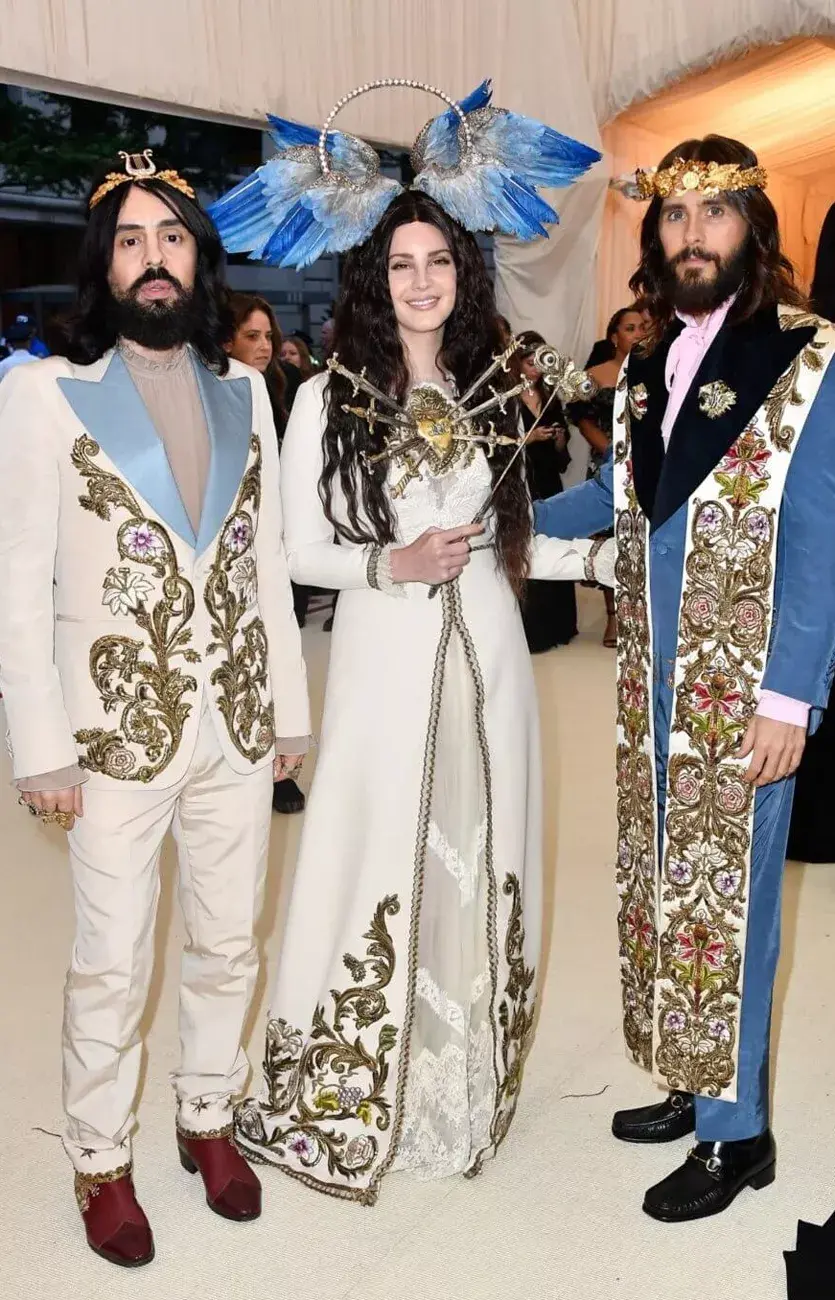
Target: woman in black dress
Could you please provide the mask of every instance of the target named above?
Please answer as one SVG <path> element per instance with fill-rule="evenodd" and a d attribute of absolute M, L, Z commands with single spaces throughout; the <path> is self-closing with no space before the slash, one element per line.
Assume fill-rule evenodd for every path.
<path fill-rule="evenodd" d="M 832 792 L 835 787 L 835 684 L 833 684 L 824 716 L 819 728 L 809 740 L 797 774 L 794 801 L 787 854 L 792 859 L 813 863 L 835 863 L 835 817 L 832 804 Z M 811 297 L 814 310 L 827 319 L 835 321 L 835 203 L 826 216 L 819 240 Z"/>
<path fill-rule="evenodd" d="M 534 351 L 546 341 L 534 331 L 525 331 L 518 336 L 522 344 L 519 354 L 521 372 L 536 385 L 523 395 L 520 404 L 521 429 L 527 433 L 540 415 L 546 401 L 549 405 L 541 423 L 531 436 L 525 451 L 530 494 L 533 501 L 546 499 L 563 491 L 561 475 L 568 468 L 569 458 L 567 450 L 568 430 L 562 406 L 556 398 L 551 398 L 532 360 Z M 533 653 L 541 653 L 569 642 L 577 633 L 577 611 L 574 584 L 568 582 L 528 580 L 522 608 L 523 621 L 529 649 Z"/>
<path fill-rule="evenodd" d="M 589 373 L 599 385 L 598 392 L 589 401 L 570 404 L 567 412 L 590 446 L 588 477 L 593 477 L 610 454 L 612 441 L 613 410 L 616 384 L 624 361 L 632 347 L 645 336 L 645 323 L 643 315 L 637 305 L 619 310 L 612 318 L 607 327 L 606 340 L 612 347 L 612 356 L 589 369 Z M 607 619 L 603 640 L 603 645 L 614 649 L 617 643 L 614 592 L 610 589 L 604 589 Z"/>

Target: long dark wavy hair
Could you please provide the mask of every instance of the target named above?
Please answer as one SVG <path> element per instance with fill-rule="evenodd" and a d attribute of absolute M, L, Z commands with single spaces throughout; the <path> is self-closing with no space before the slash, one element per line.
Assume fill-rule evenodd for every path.
<path fill-rule="evenodd" d="M 811 289 L 811 298 L 814 309 L 820 316 L 835 322 L 835 203 L 828 211 L 822 227 L 817 250 L 814 277 Z"/>
<path fill-rule="evenodd" d="M 777 214 L 773 205 L 762 189 L 750 187 L 739 191 L 725 193 L 722 200 L 742 215 L 749 227 L 742 284 L 728 318 L 730 323 L 737 323 L 748 319 L 760 309 L 778 303 L 802 307 L 807 305 L 807 300 L 796 284 L 793 266 L 782 252 Z M 668 281 L 665 256 L 660 237 L 659 226 L 663 200 L 657 194 L 650 203 L 641 225 L 641 261 L 628 285 L 652 315 L 653 327 L 640 346 L 647 352 L 656 344 L 673 319 L 674 309 L 665 289 Z M 703 138 L 687 140 L 670 151 L 659 164 L 659 171 L 669 167 L 676 159 L 735 164 L 747 169 L 758 165 L 757 157 L 747 146 L 731 138 L 717 135 L 708 135 Z"/>
<path fill-rule="evenodd" d="M 175 188 L 153 177 L 119 185 L 98 202 L 89 212 L 88 223 L 78 256 L 78 300 L 74 311 L 68 314 L 63 324 L 62 353 L 77 364 L 92 364 L 117 342 L 110 306 L 112 294 L 108 281 L 119 215 L 132 184 L 157 196 L 183 224 L 197 242 L 197 262 L 193 293 L 195 327 L 190 342 L 206 365 L 216 373 L 226 374 L 230 365 L 222 343 L 231 336 L 234 327 L 226 289 L 221 278 L 223 249 L 219 236 L 209 217 L 197 203 Z M 90 187 L 87 202 L 105 176 L 104 171 Z M 106 171 L 121 170 L 112 164 Z"/>
<path fill-rule="evenodd" d="M 365 368 L 369 380 L 402 403 L 411 380 L 388 286 L 388 256 L 393 234 L 400 225 L 419 221 L 436 227 L 448 243 L 457 271 L 456 305 L 446 323 L 438 365 L 453 376 L 462 395 L 503 347 L 490 279 L 475 238 L 451 219 L 435 201 L 419 192 L 408 192 L 395 199 L 369 239 L 349 254 L 334 315 L 334 350 L 342 364 L 355 373 Z M 332 372 L 327 387 L 327 424 L 323 440 L 324 468 L 319 488 L 324 509 L 338 536 L 358 544 L 387 544 L 395 541 L 395 519 L 386 489 L 386 462 L 367 468 L 362 454 L 382 449 L 382 434 L 371 437 L 365 421 L 344 411 L 342 406 L 358 404 L 350 382 Z M 517 595 L 522 592 L 530 561 L 531 521 L 522 456 L 499 488 L 495 502 L 497 553 L 500 565 Z M 490 413 L 498 433 L 516 436 L 516 416 L 509 404 L 506 414 Z M 495 482 L 513 448 L 498 448 L 490 462 Z M 334 485 L 338 481 L 347 504 L 347 523 L 334 513 Z M 490 383 L 509 386 L 511 379 L 500 371 Z M 486 400 L 491 394 L 486 390 L 476 395 Z"/>

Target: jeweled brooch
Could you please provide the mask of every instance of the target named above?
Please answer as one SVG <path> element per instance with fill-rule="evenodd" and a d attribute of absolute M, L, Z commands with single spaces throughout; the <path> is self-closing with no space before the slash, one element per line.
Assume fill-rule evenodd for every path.
<path fill-rule="evenodd" d="M 703 385 L 699 390 L 699 410 L 709 418 L 715 419 L 725 415 L 736 404 L 737 395 L 729 386 L 722 381 L 716 381 Z"/>

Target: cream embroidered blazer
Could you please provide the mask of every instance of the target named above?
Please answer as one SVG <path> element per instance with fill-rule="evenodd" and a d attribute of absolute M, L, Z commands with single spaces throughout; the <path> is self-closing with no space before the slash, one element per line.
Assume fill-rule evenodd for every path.
<path fill-rule="evenodd" d="M 93 783 L 136 782 L 164 787 L 180 780 L 192 756 L 204 696 L 226 757 L 234 771 L 247 772 L 272 762 L 275 736 L 300 737 L 310 734 L 306 676 L 283 546 L 277 446 L 267 392 L 260 375 L 233 360 L 225 378 L 214 375 L 191 353 L 211 442 L 211 464 L 199 533 L 195 536 L 152 421 L 119 355 L 111 351 L 87 368 L 56 358 L 16 370 L 0 386 L 0 676 L 16 779 L 80 764 Z"/>

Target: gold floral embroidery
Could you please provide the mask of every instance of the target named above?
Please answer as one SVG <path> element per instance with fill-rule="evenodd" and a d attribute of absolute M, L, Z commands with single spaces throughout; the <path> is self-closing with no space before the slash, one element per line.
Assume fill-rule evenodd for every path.
<path fill-rule="evenodd" d="M 732 1094 L 736 1065 L 753 822 L 753 793 L 734 754 L 754 707 L 770 637 L 777 521 L 776 488 L 786 471 L 784 456 L 792 451 L 797 430 L 784 419 L 787 406 L 809 407 L 808 376 L 822 373 L 822 352 L 832 346 L 818 338 L 807 346 L 769 394 L 760 416 L 745 428 L 690 505 L 676 662 L 674 708 L 668 764 L 663 865 L 659 883 L 652 705 L 653 682 L 647 580 L 648 526 L 636 503 L 632 479 L 628 404 L 617 419 L 626 432 L 615 444 L 615 463 L 621 468 L 617 515 L 618 715 L 619 924 L 626 1042 L 635 1059 L 672 1087 L 716 1097 Z"/>
<path fill-rule="evenodd" d="M 391 1124 L 388 1056 L 397 1043 L 398 1030 L 391 1022 L 380 1025 L 374 1045 L 364 1042 L 363 1032 L 379 1024 L 390 1013 L 385 994 L 395 971 L 395 948 L 385 920 L 401 911 L 397 896 L 383 898 L 364 937 L 369 942 L 364 960 L 346 953 L 343 961 L 355 984 L 344 992 L 332 991 L 333 1013 L 329 1022 L 323 1005 L 317 1006 L 309 1039 L 306 1043 L 302 1032 L 279 1017 L 269 1022 L 264 1070 L 268 1093 L 267 1102 L 245 1101 L 236 1110 L 236 1129 L 246 1146 L 297 1161 L 302 1170 L 284 1166 L 290 1172 L 321 1188 L 322 1184 L 305 1173 L 325 1162 L 328 1177 L 339 1175 L 348 1182 L 369 1171 L 379 1152 L 376 1132 L 385 1132 Z M 262 1116 L 287 1118 L 268 1136 Z M 367 1131 L 349 1137 L 345 1127 L 358 1120 Z"/>
<path fill-rule="evenodd" d="M 615 534 L 619 545 L 616 572 L 616 607 L 619 623 L 618 650 L 618 716 L 617 783 L 618 855 L 616 876 L 619 898 L 618 924 L 625 1042 L 635 1061 L 651 1069 L 653 1008 L 657 941 L 655 917 L 655 870 L 657 837 L 652 723 L 651 719 L 652 683 L 647 568 L 648 523 L 638 503 L 634 488 L 629 411 L 626 405 L 619 419 L 624 434 L 616 440 L 614 454 L 625 490 L 623 506 L 616 511 Z"/>
<path fill-rule="evenodd" d="M 737 394 L 726 384 L 721 380 L 705 384 L 699 390 L 699 408 L 702 413 L 713 419 L 719 418 L 731 410 L 737 401 Z"/>
<path fill-rule="evenodd" d="M 822 371 L 824 363 L 821 353 L 827 345 L 818 339 L 813 339 L 799 354 L 777 382 L 765 402 L 766 423 L 773 445 L 781 450 L 790 450 L 796 436 L 796 430 L 793 424 L 784 424 L 787 406 L 798 408 L 804 404 L 798 385 L 803 367 L 816 372 Z"/>
<path fill-rule="evenodd" d="M 176 1126 L 177 1133 L 188 1140 L 204 1140 L 224 1138 L 232 1139 L 234 1130 L 234 1126 L 231 1122 L 215 1129 L 204 1131 L 195 1131 L 187 1129 L 178 1122 Z"/>
<path fill-rule="evenodd" d="M 91 1174 L 76 1172 L 74 1183 L 75 1196 L 80 1210 L 83 1215 L 89 1207 L 90 1200 L 99 1194 L 101 1185 L 118 1181 L 131 1173 L 132 1165 L 128 1163 L 112 1171 L 95 1174 Z"/>
<path fill-rule="evenodd" d="M 516 1111 L 526 1059 L 532 1045 L 535 1014 L 535 998 L 531 994 L 535 981 L 535 969 L 525 964 L 524 951 L 525 934 L 520 883 L 516 874 L 508 873 L 502 890 L 512 901 L 505 943 L 505 955 L 509 971 L 504 998 L 499 1008 L 498 1017 L 502 1031 L 501 1054 L 504 1073 L 500 1084 L 491 1134 L 496 1147 L 505 1139 Z"/>
<path fill-rule="evenodd" d="M 782 304 L 778 309 L 778 320 L 780 328 L 783 332 L 798 328 L 831 329 L 833 323 L 815 313 L 799 308 L 793 308 Z"/>
<path fill-rule="evenodd" d="M 691 541 L 681 605 L 675 710 L 671 732 L 687 736 L 687 751 L 670 754 L 661 899 L 665 920 L 659 948 L 659 979 L 657 1068 L 670 1086 L 718 1098 L 734 1079 L 738 1029 L 740 986 L 752 838 L 753 790 L 743 779 L 736 751 L 756 704 L 770 629 L 776 525 L 775 509 L 758 504 L 770 481 L 772 452 L 754 426 L 747 428 L 714 471 L 716 499 L 695 502 L 691 514 Z"/>
<path fill-rule="evenodd" d="M 192 585 L 179 573 L 174 548 L 167 531 L 157 521 L 147 519 L 127 483 L 93 463 L 101 449 L 95 441 L 84 435 L 73 444 L 72 463 L 87 482 L 87 493 L 79 498 L 81 506 L 109 522 L 112 510 L 124 511 L 128 517 L 118 528 L 117 543 L 120 559 L 127 562 L 109 569 L 105 578 L 102 601 L 114 615 L 131 615 L 144 636 L 141 640 L 115 633 L 98 638 L 90 649 L 90 671 L 106 713 L 119 712 L 119 725 L 109 731 L 101 727 L 78 730 L 74 739 L 87 750 L 78 758 L 82 768 L 121 780 L 149 782 L 165 770 L 177 752 L 192 704 L 183 697 L 197 689 L 196 679 L 171 663 L 179 658 L 190 664 L 200 663 L 200 655 L 190 646 L 194 596 Z M 156 585 L 130 565 L 144 565 L 161 586 L 162 596 L 151 606 L 147 602 Z M 133 745 L 143 754 L 145 762 L 137 768 L 137 757 Z"/>
<path fill-rule="evenodd" d="M 255 459 L 244 475 L 232 513 L 221 533 L 204 595 L 205 603 L 211 618 L 211 633 L 214 639 L 207 648 L 207 656 L 223 652 L 224 660 L 211 674 L 211 684 L 220 688 L 217 703 L 232 742 L 241 754 L 254 764 L 271 752 L 275 739 L 273 702 L 264 702 L 268 689 L 268 645 L 265 627 L 259 615 L 246 619 L 246 614 L 257 594 L 256 569 L 252 552 L 261 498 L 261 459 L 260 440 L 253 433 L 250 444 Z"/>

